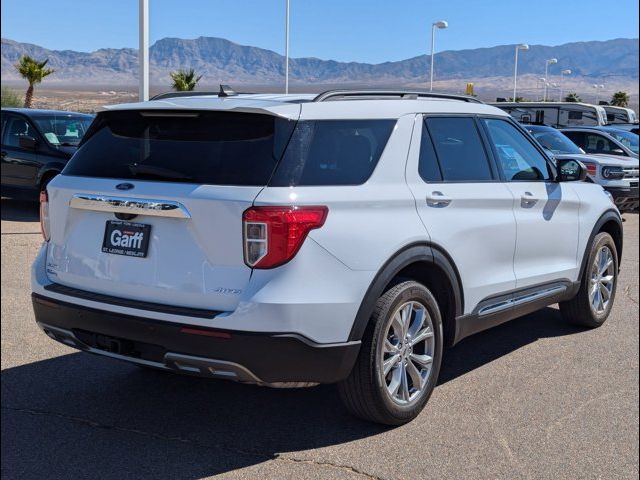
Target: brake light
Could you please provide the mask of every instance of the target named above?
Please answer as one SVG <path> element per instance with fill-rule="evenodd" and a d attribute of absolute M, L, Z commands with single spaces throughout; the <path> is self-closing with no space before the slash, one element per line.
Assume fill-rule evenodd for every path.
<path fill-rule="evenodd" d="M 597 165 L 592 163 L 588 163 L 584 162 L 585 167 L 586 165 L 587 171 L 587 172 L 589 175 L 596 176 L 597 172 Z"/>
<path fill-rule="evenodd" d="M 50 237 L 50 229 L 49 210 L 49 206 L 48 195 L 45 189 L 40 194 L 39 201 L 40 199 L 40 222 L 41 232 L 43 237 L 46 242 L 48 242 Z"/>
<path fill-rule="evenodd" d="M 243 214 L 243 234 L 245 263 L 252 268 L 268 269 L 279 266 L 291 260 L 296 254 L 302 245 L 310 230 L 322 227 L 328 214 L 328 208 L 324 206 L 261 206 L 247 209 Z"/>

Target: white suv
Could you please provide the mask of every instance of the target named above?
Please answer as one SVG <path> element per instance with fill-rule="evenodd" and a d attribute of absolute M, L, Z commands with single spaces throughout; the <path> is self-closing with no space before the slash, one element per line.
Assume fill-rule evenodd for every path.
<path fill-rule="evenodd" d="M 44 242 L 32 270 L 33 304 L 37 323 L 50 337 L 78 349 L 164 370 L 273 386 L 295 386 L 337 382 L 347 408 L 359 417 L 387 424 L 401 424 L 414 418 L 424 407 L 437 381 L 443 350 L 471 334 L 560 301 L 563 317 L 591 328 L 603 324 L 613 306 L 622 243 L 622 222 L 618 211 L 600 186 L 584 182 L 585 168 L 575 160 L 558 160 L 558 171 L 539 145 L 503 111 L 467 98 L 412 92 L 333 91 L 318 95 L 255 95 L 180 97 L 116 106 L 98 114 L 78 151 L 40 200 Z"/>

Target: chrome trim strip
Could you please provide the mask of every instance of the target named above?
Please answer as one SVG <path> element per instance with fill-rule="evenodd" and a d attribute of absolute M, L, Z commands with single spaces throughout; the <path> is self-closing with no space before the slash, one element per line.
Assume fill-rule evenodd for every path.
<path fill-rule="evenodd" d="M 521 304 L 525 303 L 566 291 L 568 287 L 561 285 L 542 290 L 537 292 L 530 293 L 509 299 L 501 301 L 495 304 L 486 306 L 479 310 L 478 315 L 480 316 L 499 312 Z"/>
<path fill-rule="evenodd" d="M 189 211 L 179 202 L 164 200 L 133 198 L 88 194 L 74 194 L 69 203 L 71 208 L 95 211 L 121 213 L 140 215 L 160 216 L 174 218 L 191 218 Z"/>

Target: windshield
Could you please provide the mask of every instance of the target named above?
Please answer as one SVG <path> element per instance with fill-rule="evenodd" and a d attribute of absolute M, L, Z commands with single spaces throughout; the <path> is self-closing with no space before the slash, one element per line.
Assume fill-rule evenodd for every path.
<path fill-rule="evenodd" d="M 62 114 L 60 115 L 50 115 L 35 117 L 34 120 L 39 130 L 48 143 L 54 146 L 77 146 L 92 122 L 92 118 L 87 116 L 78 116 Z"/>
<path fill-rule="evenodd" d="M 639 136 L 633 133 L 620 130 L 610 130 L 608 133 L 625 146 L 633 152 L 637 154 L 639 153 Z"/>
<path fill-rule="evenodd" d="M 546 130 L 544 131 L 532 132 L 535 139 L 545 148 L 556 154 L 583 154 L 584 152 L 566 136 L 559 131 L 551 130 Z"/>

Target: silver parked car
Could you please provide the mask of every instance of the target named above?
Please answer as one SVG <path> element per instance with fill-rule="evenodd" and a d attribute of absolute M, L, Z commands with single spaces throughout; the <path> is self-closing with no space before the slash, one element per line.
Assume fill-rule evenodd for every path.
<path fill-rule="evenodd" d="M 638 135 L 622 129 L 611 126 L 601 126 L 597 127 L 569 127 L 559 129 L 577 145 L 587 153 L 592 154 L 612 155 L 630 157 L 638 159 L 639 155 L 639 139 Z"/>

